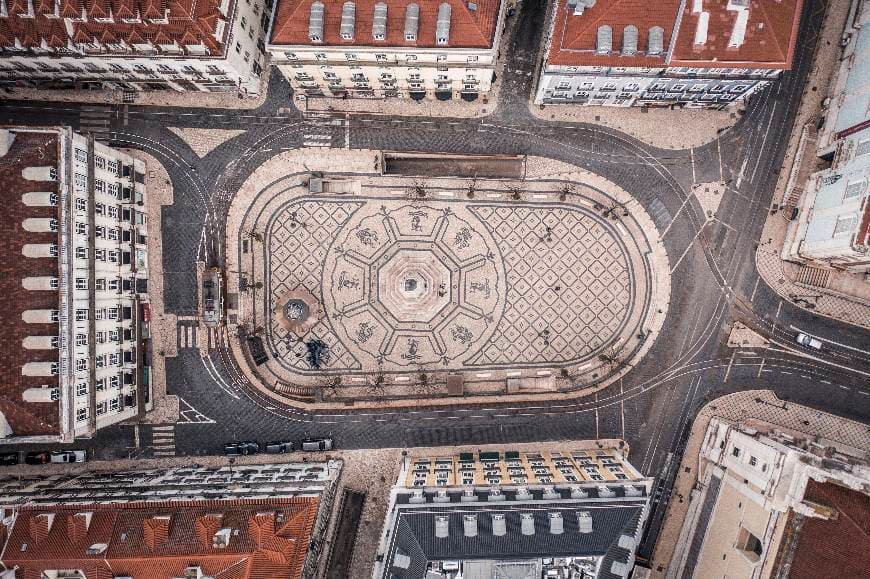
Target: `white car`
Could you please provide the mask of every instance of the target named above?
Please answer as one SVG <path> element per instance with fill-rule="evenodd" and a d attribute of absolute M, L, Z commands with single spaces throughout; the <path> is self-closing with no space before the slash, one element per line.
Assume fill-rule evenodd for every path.
<path fill-rule="evenodd" d="M 62 451 L 52 451 L 50 454 L 50 463 L 66 463 L 85 462 L 87 459 L 87 450 L 64 450 Z"/>
<path fill-rule="evenodd" d="M 815 338 L 804 333 L 798 333 L 796 337 L 796 342 L 800 344 L 805 347 L 812 348 L 818 350 L 822 350 L 822 342 Z"/>

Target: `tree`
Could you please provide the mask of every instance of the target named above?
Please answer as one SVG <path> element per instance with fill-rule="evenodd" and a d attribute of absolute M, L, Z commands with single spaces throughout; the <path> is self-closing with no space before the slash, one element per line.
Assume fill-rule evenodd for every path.
<path fill-rule="evenodd" d="M 608 207 L 603 213 L 602 216 L 606 218 L 611 216 L 615 218 L 621 217 L 616 210 L 621 210 L 622 216 L 628 216 L 629 212 L 627 208 L 627 202 L 620 202 L 613 200 Z"/>
<path fill-rule="evenodd" d="M 599 353 L 598 360 L 609 365 L 611 372 L 623 365 L 627 365 L 619 352 L 612 346 L 600 354 Z"/>
<path fill-rule="evenodd" d="M 422 397 L 431 397 L 437 394 L 440 389 L 435 380 L 435 376 L 424 367 L 420 365 L 417 372 L 417 380 L 414 386 L 415 391 Z"/>
<path fill-rule="evenodd" d="M 477 188 L 477 181 L 476 177 L 470 180 L 467 186 L 467 196 L 469 199 L 474 198 Z"/>
<path fill-rule="evenodd" d="M 385 394 L 385 377 L 380 368 L 378 372 L 374 377 L 366 382 L 366 389 L 369 396 L 376 398 L 382 398 Z"/>
<path fill-rule="evenodd" d="M 415 181 L 407 191 L 409 198 L 414 199 L 425 199 L 427 195 L 427 191 L 424 181 Z"/>
<path fill-rule="evenodd" d="M 566 201 L 568 196 L 575 193 L 573 185 L 566 183 L 561 188 L 559 194 L 559 200 L 563 202 Z"/>
<path fill-rule="evenodd" d="M 524 198 L 525 192 L 523 188 L 517 185 L 508 185 L 506 189 L 509 196 L 512 200 L 519 201 Z"/>

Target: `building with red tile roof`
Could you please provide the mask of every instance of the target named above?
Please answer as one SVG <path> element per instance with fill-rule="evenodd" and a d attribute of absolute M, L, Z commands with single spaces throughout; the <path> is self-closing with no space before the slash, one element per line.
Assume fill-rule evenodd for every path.
<path fill-rule="evenodd" d="M 319 543 L 329 518 L 341 461 L 247 465 L 243 468 L 177 468 L 164 471 L 91 472 L 34 478 L 0 477 L 0 507 L 4 519 L 0 528 L 1 560 L 8 574 L 3 579 L 36 579 L 64 571 L 64 577 L 155 579 L 296 579 L 311 577 L 318 564 L 320 549 L 312 548 L 312 540 Z"/>
<path fill-rule="evenodd" d="M 462 96 L 468 100 L 488 91 L 492 79 L 504 17 L 505 3 L 501 0 L 401 0 L 391 3 L 375 0 L 278 0 L 266 46 L 274 62 L 297 91 L 308 96 L 438 98 L 442 100 Z"/>
<path fill-rule="evenodd" d="M 791 67 L 804 0 L 664 0 L 653 5 L 637 0 L 557 0 L 551 8 L 550 26 L 536 99 L 538 103 L 571 103 L 619 106 L 639 105 L 721 107 L 742 99 L 764 86 L 781 71 Z"/>
<path fill-rule="evenodd" d="M 144 163 L 65 128 L 0 128 L 0 180 L 5 196 L 0 212 L 4 226 L 0 232 L 0 290 L 8 297 L 0 315 L 4 330 L 0 343 L 6 354 L 0 358 L 0 440 L 5 443 L 67 442 L 146 410 L 147 386 L 139 380 L 135 315 L 139 302 L 147 300 L 147 228 L 136 203 L 145 201 L 145 183 L 134 183 L 134 177 L 145 173 Z"/>
<path fill-rule="evenodd" d="M 48 88 L 104 88 L 122 90 L 174 89 L 180 90 L 259 92 L 259 77 L 264 61 L 261 45 L 270 7 L 265 0 L 242 2 L 235 0 L 0 0 L 0 79 L 0 85 Z"/>

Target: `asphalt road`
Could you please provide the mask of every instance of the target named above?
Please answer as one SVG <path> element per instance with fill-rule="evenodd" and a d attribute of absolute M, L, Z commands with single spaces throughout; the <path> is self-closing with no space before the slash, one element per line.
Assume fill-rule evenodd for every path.
<path fill-rule="evenodd" d="M 196 313 L 194 262 L 223 263 L 223 220 L 232 195 L 257 166 L 281 150 L 301 147 L 314 134 L 334 146 L 402 151 L 537 155 L 562 160 L 600 174 L 636 195 L 661 230 L 673 269 L 671 305 L 664 329 L 648 355 L 624 379 L 601 392 L 573 403 L 393 411 L 357 411 L 311 414 L 279 406 L 248 389 L 227 352 L 219 348 L 203 359 L 196 349 L 181 350 L 178 357 L 166 361 L 171 393 L 182 397 L 183 421 L 174 428 L 177 453 L 191 455 L 218 453 L 223 442 L 233 439 L 297 439 L 307 435 L 331 435 L 339 448 L 521 442 L 567 438 L 624 437 L 631 445 L 630 460 L 644 472 L 660 477 L 651 533 L 640 554 L 647 554 L 659 524 L 686 429 L 700 406 L 723 393 L 767 387 L 785 399 L 870 423 L 870 341 L 868 331 L 813 315 L 782 300 L 758 278 L 754 258 L 824 11 L 824 2 L 807 2 L 793 70 L 751 100 L 740 122 L 713 142 L 690 151 L 658 150 L 615 130 L 575 123 L 541 121 L 529 115 L 527 105 L 544 17 L 544 3 L 528 1 L 516 17 L 516 42 L 510 47 L 500 103 L 493 115 L 480 119 L 440 119 L 351 115 L 348 127 L 335 125 L 328 118 L 278 113 L 290 104 L 288 85 L 273 74 L 266 103 L 253 111 L 111 105 L 111 143 L 143 149 L 164 162 L 173 182 L 176 204 L 164 209 L 163 249 L 167 309 L 179 314 Z M 68 124 L 81 129 L 80 105 L 7 100 L 0 102 L 0 122 L 19 124 Z M 134 446 L 133 426 L 123 425 L 102 430 L 88 445 L 102 458 L 150 454 L 151 428 L 139 427 L 139 449 Z M 240 128 L 246 132 L 224 143 L 201 159 L 167 127 Z M 716 220 L 706 224 L 699 204 L 688 193 L 693 182 L 730 180 Z M 770 349 L 735 352 L 724 345 L 731 321 L 739 319 L 772 339 Z M 827 341 L 825 350 L 811 359 L 793 343 L 794 328 L 805 329 Z"/>

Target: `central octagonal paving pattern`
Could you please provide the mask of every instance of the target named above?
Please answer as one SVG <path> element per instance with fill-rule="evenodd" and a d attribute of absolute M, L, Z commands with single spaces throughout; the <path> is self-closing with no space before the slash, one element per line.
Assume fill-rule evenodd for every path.
<path fill-rule="evenodd" d="M 266 238 L 267 293 L 273 306 L 286 293 L 304 287 L 321 301 L 324 314 L 302 339 L 288 333 L 275 319 L 269 319 L 267 341 L 276 360 L 289 371 L 310 374 L 304 342 L 317 338 L 329 346 L 329 354 L 318 371 L 337 373 L 407 372 L 423 366 L 447 370 L 470 369 L 549 368 L 581 363 L 594 357 L 616 340 L 634 310 L 647 305 L 638 296 L 634 271 L 644 271 L 642 252 L 633 239 L 621 236 L 612 223 L 576 204 L 436 201 L 414 202 L 395 199 L 352 198 L 337 200 L 303 196 L 283 206 L 269 221 Z M 646 289 L 650 280 L 639 280 Z"/>

